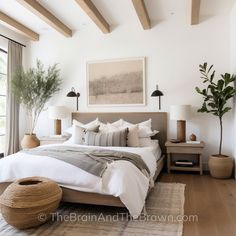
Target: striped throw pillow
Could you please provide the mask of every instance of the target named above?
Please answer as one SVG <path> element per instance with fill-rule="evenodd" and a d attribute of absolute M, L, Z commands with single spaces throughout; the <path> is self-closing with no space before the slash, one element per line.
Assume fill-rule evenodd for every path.
<path fill-rule="evenodd" d="M 128 128 L 125 128 L 125 129 L 113 132 L 103 133 L 98 133 L 91 131 L 86 131 L 84 144 L 90 146 L 117 146 L 122 147 L 127 146 L 127 142 Z"/>

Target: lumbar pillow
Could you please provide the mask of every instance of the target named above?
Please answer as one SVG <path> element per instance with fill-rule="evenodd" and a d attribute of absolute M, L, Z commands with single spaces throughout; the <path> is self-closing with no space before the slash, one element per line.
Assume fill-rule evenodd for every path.
<path fill-rule="evenodd" d="M 129 130 L 127 137 L 127 145 L 130 147 L 139 147 L 139 139 L 138 135 L 139 129 L 138 125 L 132 125 L 128 127 L 128 132 Z M 125 129 L 121 127 L 117 127 L 110 123 L 107 123 L 106 128 L 101 131 L 100 129 L 98 130 L 104 133 L 108 133 L 115 132 Z"/>
<path fill-rule="evenodd" d="M 117 146 L 121 147 L 123 146 L 127 146 L 127 141 L 128 129 L 126 128 L 127 129 L 120 130 L 113 132 L 103 132 L 97 133 L 92 131 L 88 131 L 88 129 L 85 133 L 85 140 L 84 144 L 86 145 L 93 146 Z"/>

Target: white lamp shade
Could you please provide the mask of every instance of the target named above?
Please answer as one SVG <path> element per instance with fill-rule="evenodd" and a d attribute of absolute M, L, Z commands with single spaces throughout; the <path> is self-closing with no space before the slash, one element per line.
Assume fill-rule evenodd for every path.
<path fill-rule="evenodd" d="M 189 120 L 191 117 L 191 105 L 172 105 L 170 109 L 170 119 L 173 120 Z"/>
<path fill-rule="evenodd" d="M 56 120 L 56 119 L 60 120 L 65 118 L 69 116 L 69 113 L 66 107 L 62 106 L 50 106 L 49 109 L 49 118 L 52 119 Z"/>

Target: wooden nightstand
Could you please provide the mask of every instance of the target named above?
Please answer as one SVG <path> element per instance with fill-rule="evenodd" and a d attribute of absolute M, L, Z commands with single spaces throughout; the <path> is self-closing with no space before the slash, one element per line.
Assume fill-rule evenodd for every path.
<path fill-rule="evenodd" d="M 173 143 L 169 141 L 168 140 L 165 144 L 165 145 L 167 149 L 167 169 L 169 174 L 171 170 L 188 171 L 199 171 L 201 176 L 203 174 L 202 159 L 202 154 L 204 147 L 204 142 L 200 142 L 200 144 L 179 143 Z M 172 155 L 170 154 L 196 154 L 198 158 L 198 164 L 193 166 L 194 167 L 187 167 L 175 166 L 172 160 Z"/>
<path fill-rule="evenodd" d="M 67 136 L 60 136 L 62 135 L 56 136 L 57 135 L 53 136 L 44 136 L 39 138 L 40 142 L 40 146 L 44 145 L 55 144 L 61 144 L 68 140 L 70 138 Z"/>

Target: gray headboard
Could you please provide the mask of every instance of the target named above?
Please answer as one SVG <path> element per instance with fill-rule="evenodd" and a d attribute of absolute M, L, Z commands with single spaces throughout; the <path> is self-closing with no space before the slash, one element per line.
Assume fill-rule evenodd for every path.
<path fill-rule="evenodd" d="M 152 138 L 160 140 L 159 141 L 160 146 L 163 152 L 165 152 L 165 142 L 167 138 L 167 113 L 165 112 L 126 112 L 112 113 L 104 112 L 100 113 L 82 112 L 76 112 L 72 113 L 72 119 L 73 119 L 77 120 L 83 123 L 87 123 L 97 118 L 98 117 L 100 121 L 105 123 L 108 122 L 113 122 L 121 118 L 129 122 L 134 123 L 140 123 L 140 122 L 148 120 L 150 117 L 152 120 L 152 128 L 161 132 L 154 137 Z"/>

